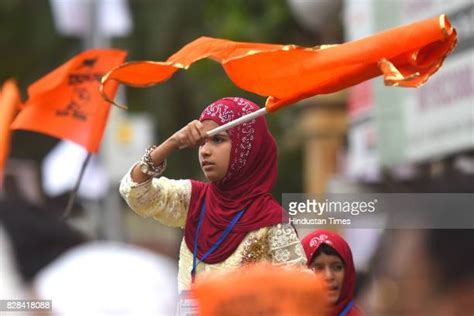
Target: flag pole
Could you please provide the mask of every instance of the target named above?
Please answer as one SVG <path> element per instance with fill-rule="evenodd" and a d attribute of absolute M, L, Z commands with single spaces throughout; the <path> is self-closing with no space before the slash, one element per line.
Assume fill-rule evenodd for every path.
<path fill-rule="evenodd" d="M 89 152 L 86 157 L 81 167 L 80 173 L 73 190 L 69 198 L 65 211 L 61 217 L 63 220 L 67 219 L 71 212 L 78 190 L 84 174 L 85 172 L 86 167 L 90 160 L 92 156 L 93 155 Z"/>
<path fill-rule="evenodd" d="M 243 116 L 235 120 L 229 122 L 212 130 L 207 132 L 208 137 L 211 137 L 220 133 L 221 132 L 241 124 L 249 121 L 253 119 L 264 115 L 268 113 L 265 107 L 262 108 L 256 111 Z"/>
<path fill-rule="evenodd" d="M 208 137 L 211 137 L 216 135 L 220 133 L 221 132 L 241 124 L 249 121 L 256 118 L 264 115 L 268 113 L 265 107 L 263 107 L 256 111 L 245 115 L 235 120 L 229 122 L 223 125 L 211 130 L 207 132 Z M 187 147 L 188 146 L 182 146 L 178 149 L 183 149 Z"/>

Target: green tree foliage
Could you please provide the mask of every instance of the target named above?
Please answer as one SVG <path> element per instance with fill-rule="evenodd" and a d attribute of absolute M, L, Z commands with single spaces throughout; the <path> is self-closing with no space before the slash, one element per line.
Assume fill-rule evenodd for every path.
<path fill-rule="evenodd" d="M 82 49 L 79 39 L 62 37 L 56 32 L 48 0 L 1 0 L 0 8 L 0 84 L 10 77 L 16 79 L 22 92 L 23 100 L 27 97 L 26 90 L 27 86 L 35 81 L 45 74 L 63 63 Z M 40 161 L 58 140 L 41 134 L 23 131 L 17 131 L 13 135 L 12 157 Z"/>

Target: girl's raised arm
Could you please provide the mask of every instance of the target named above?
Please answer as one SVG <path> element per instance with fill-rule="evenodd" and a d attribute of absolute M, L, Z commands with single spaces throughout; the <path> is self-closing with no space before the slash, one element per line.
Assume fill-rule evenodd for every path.
<path fill-rule="evenodd" d="M 143 159 L 133 167 L 131 174 L 132 179 L 134 182 L 141 183 L 149 180 L 152 176 L 149 174 L 143 172 L 143 165 L 147 162 L 157 168 L 164 163 L 167 157 L 174 151 L 180 148 L 187 147 L 195 147 L 203 144 L 207 136 L 206 132 L 202 123 L 198 120 L 194 120 L 178 131 L 150 152 L 149 159 Z"/>
<path fill-rule="evenodd" d="M 160 176 L 164 170 L 165 160 L 173 151 L 182 147 L 193 147 L 201 144 L 205 142 L 207 135 L 201 122 L 195 120 L 188 124 L 161 144 L 152 150 L 147 152 L 143 158 L 137 163 L 132 168 L 123 178 L 120 185 L 120 193 L 132 210 L 136 213 L 143 217 L 151 217 L 166 225 L 174 227 L 184 227 L 185 222 L 190 200 L 192 187 L 190 180 L 175 180 Z M 147 173 L 148 169 L 153 172 Z M 147 166 L 143 170 L 143 165 Z"/>

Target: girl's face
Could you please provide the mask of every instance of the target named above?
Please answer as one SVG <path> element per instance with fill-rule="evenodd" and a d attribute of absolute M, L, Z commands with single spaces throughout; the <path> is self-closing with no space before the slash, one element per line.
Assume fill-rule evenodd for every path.
<path fill-rule="evenodd" d="M 342 261 L 338 256 L 332 255 L 327 255 L 322 253 L 315 257 L 311 263 L 311 269 L 317 274 L 321 275 L 326 282 L 329 288 L 329 294 L 331 304 L 336 304 L 339 298 L 342 289 L 344 278 L 344 265 Z"/>
<path fill-rule="evenodd" d="M 226 175 L 229 165 L 231 146 L 231 140 L 227 132 L 224 131 L 210 138 L 206 139 L 205 143 L 199 147 L 199 159 L 200 165 L 206 177 L 209 181 L 214 182 L 221 180 Z M 206 131 L 206 132 L 220 126 L 212 120 L 204 120 L 202 123 Z"/>

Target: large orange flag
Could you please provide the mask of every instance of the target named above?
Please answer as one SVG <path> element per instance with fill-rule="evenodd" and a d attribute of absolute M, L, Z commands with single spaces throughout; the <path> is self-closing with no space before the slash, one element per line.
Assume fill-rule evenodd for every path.
<path fill-rule="evenodd" d="M 359 40 L 339 45 L 326 45 L 309 48 L 292 45 L 235 42 L 218 38 L 201 37 L 187 45 L 163 62 L 142 61 L 125 63 L 108 73 L 102 80 L 102 87 L 106 87 L 108 82 L 115 80 L 129 85 L 142 87 L 163 82 L 170 78 L 178 69 L 187 69 L 193 63 L 205 57 L 220 62 L 231 80 L 242 89 L 267 97 L 266 108 L 269 112 L 275 111 L 284 106 L 314 95 L 332 93 L 383 74 L 386 85 L 409 87 L 417 87 L 424 83 L 432 74 L 438 70 L 446 56 L 455 48 L 457 36 L 454 29 L 445 15 L 436 17 L 385 31 Z M 103 91 L 104 98 L 111 100 L 107 93 Z"/>
<path fill-rule="evenodd" d="M 23 110 L 19 113 L 12 125 L 12 129 L 23 129 L 43 133 L 58 138 L 71 140 L 84 147 L 90 152 L 97 152 L 99 148 L 108 116 L 110 105 L 102 99 L 99 93 L 100 78 L 108 71 L 120 64 L 126 59 L 127 52 L 116 49 L 94 49 L 81 53 L 28 87 L 28 99 Z M 112 84 L 106 88 L 106 93 L 111 96 L 115 95 L 118 84 Z"/>
<path fill-rule="evenodd" d="M 11 79 L 5 82 L 0 92 L 0 188 L 2 187 L 3 183 L 4 170 L 10 149 L 10 140 L 11 134 L 10 125 L 21 105 L 21 99 L 20 92 L 15 81 Z"/>

